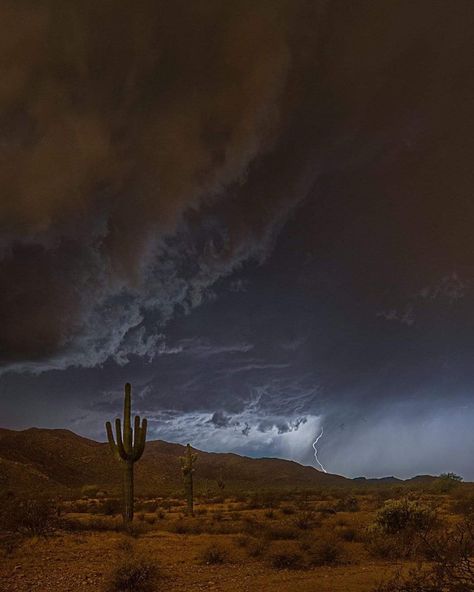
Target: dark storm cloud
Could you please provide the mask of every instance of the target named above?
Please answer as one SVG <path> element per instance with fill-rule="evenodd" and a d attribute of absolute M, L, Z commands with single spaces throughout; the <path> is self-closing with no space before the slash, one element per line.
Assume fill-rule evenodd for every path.
<path fill-rule="evenodd" d="M 2 3 L 0 19 L 5 31 L 0 40 L 5 73 L 0 82 L 0 282 L 0 358 L 3 369 L 36 370 L 43 374 L 4 373 L 0 380 L 0 412 L 12 426 L 67 425 L 102 439 L 104 414 L 120 413 L 123 382 L 132 381 L 136 411 L 150 418 L 150 436 L 195 444 L 207 449 L 282 456 L 314 464 L 312 442 L 325 426 L 318 448 L 325 468 L 353 475 L 455 470 L 472 477 L 473 441 L 467 427 L 472 418 L 474 330 L 474 245 L 472 74 L 474 14 L 472 1 L 374 1 L 165 2 Z"/>
<path fill-rule="evenodd" d="M 109 2 L 47 3 L 5 2 L 1 7 L 2 49 L 5 71 L 0 89 L 2 156 L 0 171 L 3 196 L 0 208 L 1 250 L 0 277 L 3 289 L 0 304 L 4 321 L 0 354 L 4 364 L 31 362 L 33 368 L 95 365 L 114 355 L 119 362 L 131 353 L 142 355 L 154 351 L 156 326 L 170 318 L 177 303 L 187 310 L 203 302 L 207 287 L 256 249 L 243 237 L 182 219 L 186 211 L 219 198 L 229 185 L 244 183 L 249 165 L 272 147 L 280 132 L 282 94 L 287 83 L 290 56 L 286 28 L 293 12 L 285 2 L 224 4 L 213 1 L 196 3 L 123 2 L 119 8 Z M 146 323 L 149 311 L 157 312 L 154 319 Z M 267 229 L 272 219 L 262 222 Z"/>
<path fill-rule="evenodd" d="M 461 2 L 451 9 L 448 3 L 362 3 L 356 7 L 337 2 L 208 2 L 121 2 L 45 3 L 3 2 L 0 16 L 4 31 L 1 38 L 5 71 L 0 88 L 1 174 L 3 196 L 0 207 L 1 253 L 0 267 L 2 324 L 0 355 L 4 368 L 40 370 L 102 364 L 110 358 L 123 365 L 133 355 L 153 357 L 159 352 L 159 335 L 167 321 L 217 297 L 210 287 L 251 258 L 263 262 L 273 245 L 275 237 L 297 204 L 307 198 L 317 179 L 336 172 L 353 174 L 370 162 L 378 167 L 375 178 L 402 153 L 431 150 L 433 163 L 446 157 L 443 183 L 433 189 L 437 195 L 446 191 L 453 174 L 458 175 L 468 161 L 457 137 L 467 107 L 461 86 L 468 71 L 465 57 L 470 37 L 468 4 Z M 420 162 L 410 190 L 426 192 L 426 167 Z M 446 113 L 453 98 L 459 99 L 448 127 Z M 458 183 L 458 192 L 465 193 L 464 182 Z M 245 283 L 230 286 L 241 290 Z"/>

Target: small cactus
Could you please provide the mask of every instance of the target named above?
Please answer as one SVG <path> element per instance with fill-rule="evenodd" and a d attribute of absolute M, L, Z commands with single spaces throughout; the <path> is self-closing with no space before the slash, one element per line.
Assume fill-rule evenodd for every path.
<path fill-rule="evenodd" d="M 187 502 L 187 514 L 194 517 L 193 498 L 193 474 L 195 471 L 194 465 L 197 459 L 197 455 L 192 453 L 191 445 L 188 443 L 186 447 L 186 452 L 184 457 L 180 457 L 181 465 L 181 470 L 182 470 Z"/>
<path fill-rule="evenodd" d="M 131 427 L 131 384 L 125 383 L 123 438 L 122 436 L 121 421 L 118 417 L 115 421 L 116 433 L 116 443 L 114 439 L 112 426 L 110 422 L 106 422 L 106 429 L 110 447 L 114 455 L 123 465 L 123 506 L 122 511 L 124 523 L 127 526 L 133 519 L 134 489 L 134 482 L 133 473 L 134 463 L 140 459 L 143 453 L 145 446 L 147 426 L 147 420 L 145 419 L 140 423 L 140 416 L 135 416 L 134 424 L 134 428 Z"/>

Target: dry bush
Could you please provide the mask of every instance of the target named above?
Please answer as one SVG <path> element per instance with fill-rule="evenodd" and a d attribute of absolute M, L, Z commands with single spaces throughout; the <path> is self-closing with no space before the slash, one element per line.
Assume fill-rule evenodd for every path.
<path fill-rule="evenodd" d="M 207 565 L 218 565 L 227 562 L 228 558 L 228 551 L 223 547 L 214 543 L 203 549 L 200 555 L 201 562 Z"/>
<path fill-rule="evenodd" d="M 339 538 L 347 542 L 354 542 L 360 540 L 360 532 L 354 527 L 346 525 L 341 526 L 337 526 L 334 530 L 335 535 Z"/>
<path fill-rule="evenodd" d="M 397 574 L 392 579 L 378 587 L 374 592 L 474 592 L 474 529 L 472 523 L 468 520 L 463 523 L 441 533 L 420 534 L 423 543 L 426 547 L 426 554 L 430 560 L 430 565 L 427 567 L 420 564 L 406 576 Z"/>
<path fill-rule="evenodd" d="M 112 571 L 106 584 L 106 592 L 156 592 L 159 580 L 159 573 L 157 565 L 148 561 L 131 558 L 119 563 Z"/>
<path fill-rule="evenodd" d="M 298 528 L 302 530 L 308 530 L 320 526 L 320 522 L 316 518 L 315 512 L 311 510 L 307 510 L 298 514 L 294 521 L 294 525 Z"/>
<path fill-rule="evenodd" d="M 335 510 L 339 512 L 356 512 L 360 510 L 359 501 L 355 496 L 347 496 L 339 499 L 335 506 Z"/>
<path fill-rule="evenodd" d="M 45 536 L 51 533 L 58 525 L 55 506 L 48 501 L 44 500 L 19 500 L 11 496 L 2 500 L 0 507 L 0 530 L 16 533 L 26 536 Z"/>
<path fill-rule="evenodd" d="M 273 509 L 269 509 L 264 512 L 264 514 L 265 518 L 270 519 L 274 519 L 275 517 L 275 512 Z"/>
<path fill-rule="evenodd" d="M 310 543 L 303 546 L 306 552 L 308 564 L 311 566 L 333 565 L 340 565 L 347 562 L 347 557 L 344 549 L 341 543 L 333 537 L 323 537 L 315 540 Z"/>
<path fill-rule="evenodd" d="M 270 562 L 271 566 L 277 569 L 303 569 L 303 559 L 301 554 L 292 551 L 288 552 L 282 551 L 274 551 L 270 556 Z"/>
<path fill-rule="evenodd" d="M 292 515 L 296 513 L 296 510 L 294 506 L 290 505 L 285 505 L 280 508 L 280 511 L 285 515 Z"/>
<path fill-rule="evenodd" d="M 94 509 L 94 513 L 98 513 L 107 516 L 115 516 L 121 514 L 121 504 L 118 499 L 108 498 L 101 503 Z"/>
<path fill-rule="evenodd" d="M 451 503 L 451 510 L 455 513 L 466 517 L 470 517 L 474 518 L 474 494 L 470 493 L 467 495 L 457 496 Z"/>
<path fill-rule="evenodd" d="M 71 532 L 98 531 L 107 531 L 116 532 L 122 530 L 122 520 L 108 520 L 101 518 L 94 518 L 83 520 L 69 518 L 65 518 L 60 523 L 61 529 Z"/>
<path fill-rule="evenodd" d="M 264 527 L 261 534 L 265 539 L 270 540 L 291 540 L 298 539 L 301 533 L 294 527 L 289 525 L 283 524 L 276 524 L 274 525 L 268 525 Z"/>

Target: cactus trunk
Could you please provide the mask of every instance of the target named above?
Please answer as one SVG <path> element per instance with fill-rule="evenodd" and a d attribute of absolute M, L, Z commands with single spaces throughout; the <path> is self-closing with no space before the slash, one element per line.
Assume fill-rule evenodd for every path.
<path fill-rule="evenodd" d="M 185 456 L 180 458 L 182 469 L 185 493 L 187 504 L 187 514 L 194 517 L 193 496 L 194 493 L 193 488 L 193 474 L 195 471 L 194 465 L 197 459 L 197 455 L 192 453 L 190 444 L 187 444 Z"/>
<path fill-rule="evenodd" d="M 185 479 L 185 486 L 187 502 L 187 511 L 188 515 L 192 516 L 194 515 L 193 500 L 193 482 L 192 473 L 189 473 Z"/>
<path fill-rule="evenodd" d="M 123 515 L 124 523 L 128 524 L 133 520 L 134 512 L 134 479 L 133 475 L 134 471 L 133 461 L 127 461 L 124 463 L 123 478 Z"/>

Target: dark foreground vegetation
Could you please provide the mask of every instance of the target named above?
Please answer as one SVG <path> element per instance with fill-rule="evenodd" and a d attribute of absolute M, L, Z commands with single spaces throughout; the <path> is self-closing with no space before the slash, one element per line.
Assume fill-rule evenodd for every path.
<path fill-rule="evenodd" d="M 272 590 L 283 591 L 470 592 L 474 591 L 474 485 L 460 483 L 451 475 L 425 485 L 385 487 L 374 486 L 305 491 L 226 494 L 195 496 L 194 517 L 187 512 L 187 502 L 180 496 L 137 498 L 134 521 L 124 530 L 119 499 L 105 496 L 92 485 L 85 487 L 80 499 L 31 499 L 3 491 L 0 507 L 0 579 L 2 592 L 35 590 L 68 591 L 85 590 L 152 592 L 182 590 Z"/>

